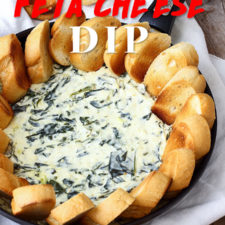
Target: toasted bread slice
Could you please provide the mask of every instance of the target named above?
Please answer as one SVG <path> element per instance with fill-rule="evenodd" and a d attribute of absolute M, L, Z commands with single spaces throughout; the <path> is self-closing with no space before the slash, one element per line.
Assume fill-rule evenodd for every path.
<path fill-rule="evenodd" d="M 91 210 L 81 219 L 80 223 L 84 225 L 94 225 L 92 224 L 106 225 L 110 223 L 115 219 L 133 203 L 135 199 L 129 194 L 125 191 L 123 189 L 119 188 L 114 192 L 107 198 L 97 206 L 93 209 Z"/>
<path fill-rule="evenodd" d="M 164 51 L 158 56 L 156 58 L 151 65 L 148 70 L 144 79 L 144 83 L 146 86 L 149 93 L 154 96 L 158 96 L 163 88 L 166 84 L 180 69 L 189 65 L 197 66 L 198 64 L 198 55 L 195 49 L 191 44 L 183 42 L 180 43 L 175 45 L 169 48 Z"/>
<path fill-rule="evenodd" d="M 195 156 L 193 151 L 189 149 L 182 148 L 180 149 L 176 149 L 166 154 L 160 167 L 159 170 L 160 171 L 166 175 L 172 178 L 172 182 L 170 187 L 168 191 L 178 191 L 188 187 L 192 177 L 194 171 L 195 165 Z"/>
<path fill-rule="evenodd" d="M 76 17 L 75 13 L 74 15 L 73 15 L 69 18 L 67 18 L 65 14 L 61 15 L 55 22 L 53 26 L 51 31 L 52 37 L 49 44 L 49 50 L 52 57 L 58 64 L 65 66 L 69 66 L 70 64 L 69 54 L 72 50 L 72 31 L 71 26 L 78 26 L 85 21 L 85 14 L 83 13 L 81 17 Z"/>
<path fill-rule="evenodd" d="M 196 160 L 200 159 L 201 158 L 209 152 L 211 144 L 211 134 L 209 126 L 206 120 L 202 116 L 198 115 L 194 115 L 190 117 L 188 117 L 186 118 L 178 123 L 177 123 L 175 127 L 179 127 L 179 129 L 187 129 L 190 131 L 189 132 L 193 138 L 194 142 L 194 148 L 193 148 L 195 155 Z"/>
<path fill-rule="evenodd" d="M 187 66 L 178 71 L 164 87 L 165 88 L 170 85 L 179 81 L 185 81 L 189 83 L 195 90 L 197 93 L 201 93 L 205 91 L 206 86 L 206 82 L 204 76 L 200 74 L 198 68 L 195 66 Z"/>
<path fill-rule="evenodd" d="M 14 169 L 14 165 L 13 162 L 4 155 L 0 153 L 0 168 L 4 169 L 4 170 L 9 172 L 12 173 L 13 173 Z"/>
<path fill-rule="evenodd" d="M 162 161 L 163 160 L 166 154 L 171 151 L 175 149 L 182 148 L 186 148 L 194 150 L 195 145 L 194 144 L 194 139 L 188 127 L 184 126 L 174 126 L 167 141 L 166 146 L 163 153 L 162 157 Z"/>
<path fill-rule="evenodd" d="M 189 97 L 181 111 L 177 116 L 175 122 L 173 126 L 174 126 L 181 121 L 187 118 L 196 114 L 203 116 L 207 121 L 209 125 L 210 128 L 212 128 L 216 117 L 215 112 L 215 105 L 213 99 L 208 94 L 202 93 L 198 93 Z"/>
<path fill-rule="evenodd" d="M 109 16 L 105 17 L 96 17 L 86 21 L 80 25 L 82 26 L 86 26 L 91 28 L 95 30 L 98 36 L 98 42 L 95 48 L 91 51 L 86 53 L 82 53 L 82 51 L 86 50 L 88 48 L 90 40 L 89 32 L 84 28 L 81 29 L 80 36 L 80 44 L 81 42 L 80 49 L 81 53 L 70 53 L 70 60 L 72 65 L 79 69 L 86 71 L 96 71 L 101 68 L 102 64 L 103 66 L 104 61 L 103 57 L 106 46 L 107 36 L 107 30 L 106 26 L 114 26 L 119 27 L 121 24 L 119 20 L 113 17 Z"/>
<path fill-rule="evenodd" d="M 68 223 L 73 223 L 83 215 L 87 212 L 93 208 L 94 208 L 94 204 L 92 202 L 85 194 L 81 193 L 80 193 L 52 210 L 50 214 L 46 220 L 51 225 L 56 225 L 60 224 L 62 225 Z"/>
<path fill-rule="evenodd" d="M 6 151 L 9 144 L 10 139 L 9 138 L 0 127 L 0 153 L 5 153 L 5 151 Z"/>
<path fill-rule="evenodd" d="M 147 39 L 140 43 L 135 43 L 134 49 L 135 53 L 128 53 L 125 58 L 125 66 L 126 70 L 131 77 L 133 79 L 137 82 L 142 82 L 147 71 L 149 67 L 155 58 L 163 51 L 169 47 L 170 47 L 171 43 L 171 38 L 169 35 L 162 33 L 158 33 L 154 32 L 156 33 L 149 33 Z"/>
<path fill-rule="evenodd" d="M 150 27 L 148 22 L 144 22 L 142 23 L 138 22 L 133 24 L 125 25 L 120 27 L 116 30 L 115 39 L 115 53 L 108 53 L 108 50 L 105 51 L 104 54 L 104 61 L 107 67 L 114 73 L 118 75 L 119 75 L 123 74 L 126 70 L 125 69 L 125 58 L 127 47 L 127 31 L 126 27 L 134 27 L 138 26 L 146 28 L 150 33 Z M 135 29 L 134 30 L 134 37 L 135 41 L 140 35 L 140 32 L 138 28 L 137 28 Z M 107 49 L 108 49 L 108 42 L 107 41 L 106 48 Z"/>
<path fill-rule="evenodd" d="M 26 186 L 31 184 L 29 184 L 29 183 L 26 179 L 19 177 L 19 179 L 20 187 Z"/>
<path fill-rule="evenodd" d="M 50 28 L 48 20 L 44 21 L 34 28 L 28 36 L 25 45 L 25 60 L 29 77 L 30 77 L 32 83 L 41 83 L 47 81 L 52 74 L 52 69 L 53 63 L 48 51 L 50 35 Z"/>
<path fill-rule="evenodd" d="M 10 197 L 12 196 L 12 191 L 16 188 L 27 185 L 29 185 L 29 184 L 25 179 L 21 178 L 20 178 L 5 170 L 1 168 L 0 169 L 0 175 L 1 179 L 0 186 L 0 194 L 5 196 Z"/>
<path fill-rule="evenodd" d="M 11 203 L 13 216 L 14 215 L 22 218 L 35 220 L 38 219 L 43 219 L 47 217 L 52 209 L 54 208 L 56 201 L 56 199 L 54 189 L 51 185 L 45 184 L 40 184 L 38 185 L 31 185 L 17 188 L 13 190 L 13 198 Z"/>
<path fill-rule="evenodd" d="M 15 103 L 17 101 L 26 94 L 26 93 L 30 86 L 30 84 L 26 71 L 24 60 L 24 56 L 22 48 L 20 43 L 15 34 L 11 34 L 1 37 L 0 38 L 0 78 L 2 85 L 2 95 L 7 101 L 11 103 Z"/>
<path fill-rule="evenodd" d="M 191 116 L 186 118 L 178 123 L 174 126 L 169 138 L 167 142 L 167 144 L 163 154 L 163 159 L 166 154 L 174 149 L 182 147 L 184 147 L 192 149 L 195 154 L 196 161 L 197 160 L 201 158 L 209 152 L 211 144 L 211 135 L 209 126 L 206 120 L 201 116 L 196 114 L 196 115 Z"/>
<path fill-rule="evenodd" d="M 46 5 L 41 7 L 40 8 L 40 9 L 45 8 L 49 9 L 48 10 L 48 12 L 41 14 L 36 18 L 34 19 L 43 20 L 50 20 L 54 18 L 54 13 L 57 1 L 55 0 L 46 0 Z M 30 0 L 30 4 L 29 6 L 25 6 L 25 9 L 31 18 L 32 14 L 34 6 L 34 0 Z"/>
<path fill-rule="evenodd" d="M 96 0 L 82 0 L 82 4 L 85 5 L 91 5 L 96 3 L 98 1 Z"/>
<path fill-rule="evenodd" d="M 123 218 L 129 218 L 138 219 L 143 217 L 151 213 L 152 209 L 153 208 L 147 207 L 145 207 L 137 205 L 131 205 L 128 209 L 123 212 L 120 217 Z"/>
<path fill-rule="evenodd" d="M 127 218 L 140 218 L 150 213 L 151 210 L 156 207 L 156 206 L 161 199 L 164 195 L 168 188 L 171 182 L 171 178 L 158 171 L 153 171 L 142 181 L 140 185 L 133 189 L 130 194 L 135 198 L 135 200 L 131 206 L 124 212 L 123 212 L 121 216 Z"/>
<path fill-rule="evenodd" d="M 177 81 L 168 86 L 165 87 L 157 98 L 157 99 L 153 106 L 152 107 L 152 112 L 156 114 L 159 118 L 163 120 L 165 123 L 170 124 L 174 123 L 175 120 L 179 112 L 180 112 L 188 98 L 192 95 L 196 93 L 194 88 L 186 81 Z"/>
<path fill-rule="evenodd" d="M 19 178 L 20 187 L 30 185 L 28 181 L 27 180 L 23 178 Z"/>
<path fill-rule="evenodd" d="M 11 107 L 7 101 L 0 95 L 0 127 L 1 129 L 5 129 L 9 124 L 13 118 L 13 111 Z"/>

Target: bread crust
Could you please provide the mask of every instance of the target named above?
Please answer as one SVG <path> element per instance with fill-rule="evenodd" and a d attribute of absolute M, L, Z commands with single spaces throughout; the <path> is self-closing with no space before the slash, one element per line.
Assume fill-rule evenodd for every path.
<path fill-rule="evenodd" d="M 0 153 L 0 168 L 4 169 L 4 170 L 9 172 L 12 173 L 13 173 L 14 169 L 14 165 L 13 162 L 4 155 Z"/>
<path fill-rule="evenodd" d="M 13 111 L 11 107 L 5 99 L 0 95 L 0 127 L 1 129 L 5 129 L 9 124 L 13 118 Z"/>
<path fill-rule="evenodd" d="M 203 93 L 198 93 L 189 97 L 181 111 L 177 116 L 175 122 L 173 126 L 174 126 L 181 121 L 193 115 L 197 115 L 196 114 L 200 115 L 206 119 L 210 128 L 212 128 L 216 117 L 215 112 L 215 105 L 213 100 L 212 97 L 207 94 Z"/>
<path fill-rule="evenodd" d="M 0 38 L 0 78 L 2 85 L 2 91 L 1 95 L 10 103 L 14 103 L 24 96 L 27 92 L 30 86 L 30 84 L 26 71 L 25 67 L 23 51 L 20 43 L 15 34 L 11 34 L 1 37 Z"/>
<path fill-rule="evenodd" d="M 170 185 L 171 181 L 171 178 L 158 171 L 153 171 L 135 188 L 132 190 L 130 194 L 135 198 L 135 200 L 131 206 L 124 212 L 123 212 L 121 216 L 127 218 L 140 218 L 150 213 L 151 210 L 156 207 L 156 206 L 161 199 L 164 195 Z"/>
<path fill-rule="evenodd" d="M 5 170 L 1 168 L 0 169 L 0 175 L 1 179 L 0 186 L 0 194 L 4 196 L 11 197 L 12 197 L 12 194 L 13 190 L 17 188 L 22 186 L 29 185 L 29 184 L 25 179 L 21 178 L 20 178 Z"/>
<path fill-rule="evenodd" d="M 179 112 L 180 112 L 188 98 L 192 95 L 196 93 L 194 88 L 186 81 L 176 81 L 167 86 L 165 86 L 158 97 L 151 109 L 154 114 L 155 114 L 167 124 L 173 124 L 175 120 Z"/>
<path fill-rule="evenodd" d="M 85 194 L 81 193 L 78 194 L 70 199 L 52 210 L 50 214 L 46 220 L 51 225 L 56 225 L 60 224 L 62 225 L 68 223 L 73 223 L 83 215 L 93 208 L 94 208 L 94 204 L 92 202 Z"/>
<path fill-rule="evenodd" d="M 97 206 L 91 210 L 82 218 L 80 222 L 85 225 L 97 224 L 102 225 L 106 225 L 113 221 L 115 219 L 133 203 L 135 199 L 129 194 L 125 191 L 123 189 L 119 188 L 114 192 L 107 198 Z"/>
<path fill-rule="evenodd" d="M 29 219 L 42 219 L 47 217 L 52 209 L 54 208 L 56 200 L 54 190 L 52 186 L 47 184 L 40 184 L 38 185 L 30 185 L 22 187 L 17 188 L 13 190 L 13 198 L 11 203 L 13 216 L 14 215 L 22 218 Z"/>
<path fill-rule="evenodd" d="M 185 119 L 180 121 L 174 125 L 163 154 L 163 159 L 166 154 L 174 149 L 183 147 L 187 148 L 192 149 L 195 154 L 195 159 L 198 160 L 208 153 L 210 149 L 211 143 L 211 135 L 209 126 L 206 120 L 201 116 L 196 114 L 196 115 L 191 116 L 186 118 Z"/>
<path fill-rule="evenodd" d="M 162 161 L 164 159 L 165 155 L 166 155 L 171 151 L 175 149 L 184 148 L 186 148 L 194 150 L 195 146 L 194 143 L 194 139 L 191 134 L 189 129 L 185 126 L 174 126 L 167 141 L 166 146 L 163 153 L 162 157 Z"/>
<path fill-rule="evenodd" d="M 187 66 L 183 68 L 176 73 L 164 87 L 163 89 L 167 88 L 166 87 L 171 85 L 179 81 L 183 81 L 187 82 L 195 89 L 196 93 L 201 93 L 205 91 L 206 86 L 206 82 L 204 76 L 200 74 L 198 68 L 195 66 Z"/>
<path fill-rule="evenodd" d="M 115 35 L 115 53 L 108 53 L 107 50 L 104 52 L 104 61 L 106 65 L 111 71 L 117 75 L 121 75 L 122 74 L 126 71 L 125 66 L 125 59 L 127 47 L 127 31 L 126 27 L 139 26 L 146 28 L 148 31 L 149 33 L 150 31 L 150 27 L 148 22 L 144 22 L 142 23 L 138 22 L 131 24 L 122 26 L 117 29 Z M 138 28 L 134 29 L 134 37 L 135 41 L 140 35 L 140 32 Z M 106 44 L 106 49 L 108 49 L 108 41 Z"/>
<path fill-rule="evenodd" d="M 178 191 L 188 187 L 192 177 L 194 171 L 195 165 L 195 156 L 192 150 L 183 148 L 179 149 L 176 149 L 166 154 L 160 167 L 159 170 L 160 171 L 166 175 L 172 178 L 172 182 L 170 187 L 168 191 L 170 192 L 173 191 Z"/>
<path fill-rule="evenodd" d="M 176 197 L 181 191 L 182 190 L 178 191 L 169 191 L 164 195 L 163 199 L 168 200 L 170 200 Z"/>
<path fill-rule="evenodd" d="M 171 44 L 171 37 L 168 35 L 163 33 L 159 33 L 153 32 L 155 33 L 149 33 L 147 39 L 140 43 L 135 43 L 134 45 L 134 49 L 135 53 L 128 53 L 125 57 L 125 66 L 126 70 L 131 77 L 133 79 L 137 82 L 141 83 L 144 79 L 146 73 L 149 67 L 155 58 L 163 51 L 168 48 Z M 139 37 L 137 40 L 138 41 Z"/>
<path fill-rule="evenodd" d="M 48 51 L 50 35 L 50 29 L 49 22 L 46 20 L 44 21 L 34 28 L 28 36 L 25 45 L 25 60 L 27 68 L 28 74 L 32 83 L 39 83 L 46 82 L 52 74 L 52 69 L 53 63 Z"/>
<path fill-rule="evenodd" d="M 81 17 L 76 17 L 75 13 L 69 18 L 66 17 L 66 14 L 61 15 L 55 22 L 53 26 L 51 31 L 52 37 L 49 44 L 49 50 L 51 55 L 55 62 L 56 62 L 61 65 L 65 66 L 69 66 L 70 64 L 69 54 L 72 50 L 72 31 L 71 26 L 78 26 L 85 21 L 85 14 L 83 13 Z"/>
<path fill-rule="evenodd" d="M 13 111 L 11 107 L 7 101 L 0 95 L 0 127 L 1 129 L 5 129 L 9 124 L 13 118 Z"/>
<path fill-rule="evenodd" d="M 82 4 L 85 5 L 91 5 L 96 3 L 98 1 L 96 0 L 82 0 Z"/>
<path fill-rule="evenodd" d="M 121 217 L 124 218 L 129 218 L 138 219 L 143 217 L 151 213 L 152 209 L 153 208 L 147 207 L 136 205 L 131 205 L 128 209 L 121 214 Z"/>
<path fill-rule="evenodd" d="M 86 26 L 91 28 L 95 30 L 98 36 L 98 42 L 96 46 L 92 51 L 85 53 L 70 53 L 70 60 L 72 65 L 77 68 L 86 71 L 96 71 L 101 68 L 104 62 L 103 58 L 106 45 L 107 37 L 107 31 L 106 26 L 114 26 L 119 27 L 121 24 L 119 20 L 113 17 L 109 16 L 105 17 L 96 17 L 86 21 L 80 25 L 82 26 Z M 80 46 L 80 50 L 81 52 L 85 50 L 86 50 L 89 45 L 89 41 L 90 39 L 89 34 L 87 30 L 83 28 L 80 33 L 80 41 L 81 45 Z"/>
<path fill-rule="evenodd" d="M 10 139 L 9 138 L 0 127 L 0 153 L 5 153 L 5 151 L 6 151 L 9 144 Z"/>
<path fill-rule="evenodd" d="M 45 13 L 40 15 L 36 18 L 34 19 L 41 20 L 49 20 L 53 19 L 54 15 L 54 13 L 57 1 L 55 0 L 46 0 L 46 6 L 39 7 L 42 9 L 43 8 L 47 8 L 48 10 L 49 11 Z M 32 15 L 32 13 L 34 6 L 34 0 L 30 0 L 30 5 L 25 7 L 24 7 L 27 12 L 31 18 Z"/>
<path fill-rule="evenodd" d="M 164 51 L 159 55 L 158 55 L 149 68 L 146 74 L 144 81 L 144 83 L 150 95 L 154 96 L 158 96 L 163 88 L 170 79 L 182 68 L 189 65 L 197 66 L 198 64 L 198 55 L 194 47 L 190 44 L 185 42 L 181 42 L 169 48 Z"/>
<path fill-rule="evenodd" d="M 194 115 L 192 116 L 187 118 L 179 122 L 175 127 L 185 127 L 190 131 L 188 132 L 192 135 L 194 142 L 194 151 L 196 160 L 200 159 L 201 158 L 209 152 L 211 144 L 211 134 L 209 126 L 207 122 L 202 116 L 198 115 Z"/>

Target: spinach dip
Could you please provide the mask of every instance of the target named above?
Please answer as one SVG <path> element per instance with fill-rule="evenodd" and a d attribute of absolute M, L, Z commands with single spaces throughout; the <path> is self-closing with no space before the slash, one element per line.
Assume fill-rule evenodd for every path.
<path fill-rule="evenodd" d="M 15 174 L 28 180 L 31 184 L 48 183 L 54 186 L 57 197 L 57 205 L 65 201 L 78 193 L 83 191 L 96 205 L 119 187 L 129 191 L 140 183 L 150 171 L 158 169 L 161 163 L 161 158 L 171 127 L 166 125 L 150 111 L 154 101 L 147 93 L 143 84 L 138 84 L 126 74 L 118 78 L 103 66 L 98 72 L 85 72 L 79 71 L 72 67 L 64 68 L 54 64 L 54 73 L 47 83 L 34 84 L 25 97 L 13 106 L 15 116 L 12 122 L 5 131 L 12 141 L 6 155 L 15 163 Z"/>

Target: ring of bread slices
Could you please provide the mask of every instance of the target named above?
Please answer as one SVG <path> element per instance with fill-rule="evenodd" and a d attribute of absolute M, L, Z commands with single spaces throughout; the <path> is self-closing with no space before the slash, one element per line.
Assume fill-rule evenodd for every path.
<path fill-rule="evenodd" d="M 26 219 L 45 219 L 50 225 L 61 225 L 77 221 L 81 224 L 90 225 L 94 224 L 107 225 L 119 217 L 128 218 L 140 218 L 150 213 L 156 208 L 161 199 L 174 196 L 189 185 L 195 168 L 196 162 L 209 152 L 211 143 L 211 132 L 215 119 L 215 107 L 213 99 L 205 93 L 206 83 L 204 76 L 198 71 L 198 55 L 193 45 L 184 42 L 176 44 L 171 47 L 171 39 L 169 35 L 156 32 L 151 33 L 149 23 L 136 23 L 122 26 L 119 20 L 113 17 L 95 18 L 86 21 L 84 13 L 79 19 L 75 15 L 67 19 L 64 14 L 55 22 L 51 30 L 47 20 L 41 23 L 31 31 L 27 38 L 24 54 L 19 41 L 14 33 L 0 38 L 0 78 L 2 85 L 2 92 L 0 96 L 0 194 L 12 199 L 11 205 L 13 215 Z M 119 76 L 127 71 L 131 78 L 140 83 L 143 82 L 149 94 L 155 97 L 155 102 L 151 109 L 163 122 L 172 126 L 172 130 L 168 139 L 162 158 L 162 163 L 159 170 L 151 172 L 139 185 L 129 192 L 119 188 L 97 206 L 82 192 L 55 208 L 56 197 L 52 186 L 43 184 L 31 185 L 24 179 L 13 174 L 13 163 L 4 155 L 10 140 L 3 131 L 13 118 L 13 111 L 10 104 L 14 103 L 25 95 L 31 84 L 46 82 L 52 74 L 53 61 L 63 66 L 67 66 L 71 64 L 78 69 L 86 71 L 96 71 L 102 67 L 104 63 L 112 72 Z M 98 33 L 99 39 L 97 46 L 92 51 L 85 54 L 79 53 L 71 53 L 72 43 L 72 33 L 69 27 L 82 25 L 92 27 Z M 135 43 L 135 53 L 126 53 L 126 46 L 127 38 L 125 26 L 143 26 L 149 31 L 147 39 L 140 43 Z M 116 53 L 107 53 L 107 33 L 106 26 L 117 26 L 115 38 Z M 89 36 L 86 29 L 81 29 L 81 50 L 85 50 L 89 43 Z M 135 28 L 135 39 L 139 38 L 140 34 L 139 30 Z"/>

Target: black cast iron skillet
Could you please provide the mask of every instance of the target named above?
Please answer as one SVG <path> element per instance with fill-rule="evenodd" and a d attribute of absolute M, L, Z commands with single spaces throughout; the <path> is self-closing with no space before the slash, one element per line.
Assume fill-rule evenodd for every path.
<path fill-rule="evenodd" d="M 184 189 L 181 193 L 164 205 L 150 214 L 140 219 L 134 220 L 130 222 L 126 223 L 126 225 L 140 225 L 165 212 L 171 207 L 181 200 L 192 188 L 201 176 L 206 167 L 209 160 L 213 151 L 214 146 L 216 138 L 217 126 L 217 118 L 211 131 L 211 148 L 209 153 L 205 156 L 203 158 L 199 164 L 197 165 L 190 184 L 188 188 Z M 165 16 L 162 16 L 157 19 L 153 19 L 153 11 L 155 6 L 156 0 L 155 0 L 151 6 L 149 7 L 149 11 L 142 16 L 140 20 L 141 22 L 148 21 L 152 27 L 162 32 L 170 34 L 175 18 L 171 16 L 171 12 L 177 10 L 177 6 L 173 6 L 169 15 Z M 0 215 L 4 216 L 13 221 L 22 225 L 32 225 L 35 223 L 28 222 L 18 218 L 9 213 L 6 212 L 2 209 L 0 209 Z M 27 37 L 33 28 L 24 31 L 17 34 L 17 36 L 21 43 L 24 49 L 25 42 Z M 213 97 L 210 89 L 208 85 L 207 86 L 205 92 L 206 93 Z M 51 27 L 53 24 L 51 22 Z"/>

